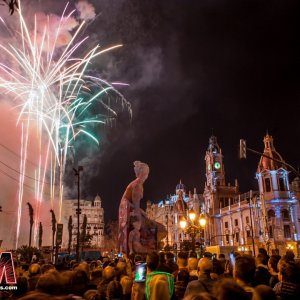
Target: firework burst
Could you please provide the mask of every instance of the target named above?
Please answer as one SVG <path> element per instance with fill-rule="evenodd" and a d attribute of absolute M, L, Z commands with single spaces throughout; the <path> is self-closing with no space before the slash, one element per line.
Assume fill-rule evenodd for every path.
<path fill-rule="evenodd" d="M 7 45 L 0 44 L 2 55 L 6 59 L 0 62 L 0 90 L 10 98 L 19 113 L 17 125 L 22 127 L 20 174 L 18 200 L 18 217 L 16 245 L 17 246 L 20 230 L 21 210 L 23 198 L 24 179 L 26 172 L 27 150 L 30 143 L 29 132 L 32 127 L 36 128 L 39 141 L 39 154 L 46 146 L 46 156 L 38 156 L 38 167 L 35 173 L 35 195 L 36 201 L 35 234 L 36 238 L 41 205 L 43 198 L 46 178 L 50 178 L 50 192 L 52 201 L 56 197 L 58 186 L 59 200 L 59 217 L 61 213 L 61 206 L 63 195 L 63 177 L 69 149 L 80 135 L 84 135 L 98 144 L 98 139 L 89 131 L 89 127 L 106 123 L 106 117 L 116 117 L 117 113 L 111 108 L 110 101 L 117 101 L 131 113 L 130 105 L 122 95 L 108 82 L 88 73 L 88 69 L 93 60 L 105 52 L 112 50 L 122 45 L 116 45 L 102 50 L 99 46 L 94 47 L 81 58 L 75 55 L 80 48 L 87 47 L 87 38 L 83 38 L 77 41 L 85 23 L 84 21 L 80 23 L 68 42 L 61 46 L 61 31 L 73 17 L 75 10 L 67 14 L 68 6 L 67 4 L 54 32 L 49 20 L 40 25 L 35 15 L 33 29 L 28 26 L 23 16 L 21 5 L 18 11 L 19 28 L 15 42 Z M 106 113 L 101 115 L 97 110 L 99 104 L 105 109 Z"/>

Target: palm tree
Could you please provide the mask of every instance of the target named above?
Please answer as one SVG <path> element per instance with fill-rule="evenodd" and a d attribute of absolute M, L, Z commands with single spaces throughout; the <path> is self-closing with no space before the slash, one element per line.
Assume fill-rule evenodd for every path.
<path fill-rule="evenodd" d="M 19 8 L 18 5 L 18 0 L 1 0 L 4 2 L 8 5 L 10 14 L 12 15 L 14 13 L 15 9 Z"/>
<path fill-rule="evenodd" d="M 38 246 L 39 244 L 39 249 L 41 249 L 42 245 L 42 241 L 43 229 L 42 224 L 40 221 L 39 228 L 39 239 Z"/>
<path fill-rule="evenodd" d="M 29 247 L 31 247 L 32 229 L 33 223 L 34 223 L 33 218 L 33 209 L 32 205 L 28 202 L 27 203 L 29 210 L 30 225 L 29 238 Z"/>
<path fill-rule="evenodd" d="M 72 216 L 69 216 L 68 227 L 69 240 L 68 241 L 68 252 L 70 253 L 71 248 L 72 236 L 72 231 L 73 227 L 72 220 Z"/>
<path fill-rule="evenodd" d="M 56 219 L 54 211 L 51 208 L 50 212 L 52 217 L 52 252 L 53 250 L 52 254 L 54 254 L 54 244 L 56 229 Z"/>
<path fill-rule="evenodd" d="M 84 213 L 84 216 L 82 225 L 81 240 L 80 238 L 82 249 L 83 249 L 85 243 L 86 235 L 87 221 L 87 217 Z"/>

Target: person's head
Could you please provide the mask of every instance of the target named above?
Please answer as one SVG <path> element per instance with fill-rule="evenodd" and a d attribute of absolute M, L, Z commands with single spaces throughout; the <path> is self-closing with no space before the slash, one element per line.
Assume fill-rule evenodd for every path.
<path fill-rule="evenodd" d="M 126 295 L 130 294 L 132 289 L 133 282 L 132 278 L 131 278 L 128 276 L 124 276 L 122 277 L 120 282 L 123 290 L 123 294 Z"/>
<path fill-rule="evenodd" d="M 197 258 L 197 253 L 193 251 L 191 251 L 189 255 L 189 258 Z"/>
<path fill-rule="evenodd" d="M 144 181 L 148 178 L 149 172 L 149 166 L 145 163 L 139 161 L 135 161 L 134 164 L 134 170 L 137 178 L 139 178 L 143 181 Z"/>
<path fill-rule="evenodd" d="M 134 229 L 135 229 L 139 231 L 141 228 L 141 221 L 139 220 L 135 220 L 133 223 L 133 225 Z"/>
<path fill-rule="evenodd" d="M 198 259 L 193 257 L 190 257 L 188 260 L 188 267 L 189 271 L 197 270 L 198 263 Z"/>
<path fill-rule="evenodd" d="M 126 262 L 122 261 L 119 261 L 116 266 L 116 269 L 118 269 L 120 274 L 120 276 L 125 275 L 126 275 L 126 266 L 127 268 Z"/>
<path fill-rule="evenodd" d="M 279 281 L 287 282 L 292 283 L 298 283 L 299 281 L 299 269 L 296 263 L 292 261 L 284 261 L 279 267 L 279 272 L 278 277 Z"/>
<path fill-rule="evenodd" d="M 157 253 L 155 252 L 151 252 L 149 253 L 148 253 L 146 258 L 147 268 L 148 273 L 155 271 L 158 265 L 159 261 L 159 257 Z"/>
<path fill-rule="evenodd" d="M 179 269 L 177 276 L 178 277 L 174 280 L 182 282 L 186 285 L 188 284 L 190 278 L 189 276 L 189 272 L 187 270 L 184 269 L 180 270 Z"/>
<path fill-rule="evenodd" d="M 219 255 L 219 259 L 220 261 L 224 261 L 225 259 L 225 254 L 220 253 Z"/>
<path fill-rule="evenodd" d="M 262 263 L 262 264 L 267 265 L 268 263 L 269 256 L 265 248 L 259 248 L 258 251 L 259 254 L 263 255 L 264 259 Z"/>
<path fill-rule="evenodd" d="M 293 251 L 291 250 L 287 250 L 285 256 L 284 254 L 284 258 L 288 261 L 294 261 L 295 255 Z"/>
<path fill-rule="evenodd" d="M 121 299 L 123 295 L 123 292 L 121 284 L 117 280 L 113 280 L 108 284 L 107 289 L 107 300 L 116 299 Z"/>
<path fill-rule="evenodd" d="M 269 258 L 268 262 L 268 266 L 271 271 L 272 269 L 272 271 L 277 273 L 278 271 L 278 263 L 281 257 L 278 255 L 273 255 Z"/>
<path fill-rule="evenodd" d="M 102 270 L 99 268 L 95 268 L 91 273 L 91 281 L 93 281 L 101 279 L 102 275 Z"/>
<path fill-rule="evenodd" d="M 272 288 L 268 286 L 264 285 L 259 285 L 254 288 L 254 290 L 252 300 L 276 300 L 276 295 Z"/>
<path fill-rule="evenodd" d="M 174 263 L 174 254 L 171 252 L 167 252 L 165 255 L 167 263 Z"/>
<path fill-rule="evenodd" d="M 213 256 L 211 252 L 204 252 L 203 257 L 210 259 L 212 259 Z"/>
<path fill-rule="evenodd" d="M 28 270 L 30 278 L 31 277 L 37 275 L 39 275 L 41 270 L 40 265 L 36 263 L 30 265 Z"/>
<path fill-rule="evenodd" d="M 86 300 L 94 300 L 97 293 L 97 290 L 89 290 L 85 292 L 83 296 L 83 299 Z"/>
<path fill-rule="evenodd" d="M 22 297 L 20 296 L 25 295 L 28 290 L 28 283 L 27 278 L 22 276 L 23 277 L 17 277 L 17 288 L 16 290 L 12 290 L 13 295 L 17 298 Z"/>
<path fill-rule="evenodd" d="M 85 292 L 88 281 L 88 277 L 85 271 L 81 270 L 75 270 L 73 275 L 72 282 L 72 289 L 74 294 L 76 295 L 83 296 L 84 292 Z"/>
<path fill-rule="evenodd" d="M 166 263 L 165 254 L 164 252 L 160 252 L 159 255 L 159 263 L 164 264 Z"/>
<path fill-rule="evenodd" d="M 215 298 L 211 295 L 209 293 L 203 292 L 204 293 L 194 294 L 190 294 L 184 297 L 184 300 L 215 300 Z"/>
<path fill-rule="evenodd" d="M 61 294 L 63 285 L 62 284 L 61 275 L 58 271 L 54 270 L 50 270 L 40 276 L 37 282 L 36 289 L 37 291 L 52 295 L 57 295 Z"/>
<path fill-rule="evenodd" d="M 41 267 L 41 273 L 43 274 L 50 270 L 55 269 L 54 265 L 50 264 L 43 264 Z"/>
<path fill-rule="evenodd" d="M 233 300 L 231 299 L 238 300 L 243 300 L 248 298 L 248 296 L 244 289 L 237 284 L 233 279 L 227 279 L 227 278 L 216 282 L 216 283 L 213 288 L 213 294 L 217 300 Z"/>
<path fill-rule="evenodd" d="M 253 257 L 248 255 L 243 255 L 245 256 L 238 256 L 235 260 L 234 266 L 233 269 L 233 276 L 234 278 L 242 281 L 247 284 L 249 284 L 252 282 L 256 269 L 255 261 Z"/>
<path fill-rule="evenodd" d="M 185 252 L 179 252 L 177 258 L 177 263 L 179 268 L 186 268 L 188 264 L 188 254 Z"/>
<path fill-rule="evenodd" d="M 259 253 L 256 258 L 256 265 L 259 265 L 264 264 L 265 260 L 265 256 L 263 254 Z"/>
<path fill-rule="evenodd" d="M 102 274 L 103 278 L 104 279 L 108 281 L 109 281 L 113 279 L 115 275 L 115 271 L 113 267 L 112 266 L 108 266 L 103 270 Z"/>
<path fill-rule="evenodd" d="M 212 272 L 213 268 L 213 264 L 211 260 L 209 258 L 205 257 L 203 258 L 201 258 L 198 263 L 198 274 L 201 275 L 208 275 Z"/>

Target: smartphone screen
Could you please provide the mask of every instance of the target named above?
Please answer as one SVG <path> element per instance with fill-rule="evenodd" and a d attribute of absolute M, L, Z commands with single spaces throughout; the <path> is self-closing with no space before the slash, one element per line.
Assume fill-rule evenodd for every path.
<path fill-rule="evenodd" d="M 146 270 L 147 270 L 146 266 L 146 262 L 138 262 L 137 264 L 136 262 L 135 275 L 135 282 L 145 282 L 146 280 Z"/>

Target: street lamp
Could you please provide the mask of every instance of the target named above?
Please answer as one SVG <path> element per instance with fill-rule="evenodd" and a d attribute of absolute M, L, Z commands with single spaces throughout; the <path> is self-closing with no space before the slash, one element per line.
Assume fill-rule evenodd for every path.
<path fill-rule="evenodd" d="M 192 251 L 195 251 L 195 237 L 197 232 L 201 233 L 206 225 L 207 220 L 203 214 L 200 215 L 198 220 L 199 224 L 200 225 L 196 225 L 196 220 L 197 216 L 196 212 L 192 209 L 190 209 L 188 214 L 189 220 L 188 220 L 183 216 L 180 217 L 179 221 L 179 225 L 182 230 L 184 230 L 191 236 L 192 240 Z M 202 235 L 201 238 L 201 253 L 202 251 L 202 239 Z"/>

